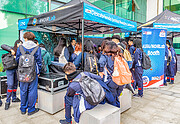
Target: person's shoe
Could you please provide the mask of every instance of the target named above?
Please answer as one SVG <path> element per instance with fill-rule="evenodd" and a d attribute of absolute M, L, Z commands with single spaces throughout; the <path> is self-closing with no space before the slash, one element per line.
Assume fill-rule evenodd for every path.
<path fill-rule="evenodd" d="M 28 116 L 32 115 L 38 112 L 40 110 L 37 108 L 35 108 L 35 111 L 28 113 Z"/>
<path fill-rule="evenodd" d="M 173 84 L 175 83 L 171 81 L 169 84 Z"/>
<path fill-rule="evenodd" d="M 2 105 L 2 101 L 0 99 L 0 108 Z"/>
<path fill-rule="evenodd" d="M 10 103 L 5 103 L 5 110 L 8 110 L 10 105 Z"/>
<path fill-rule="evenodd" d="M 66 119 L 64 120 L 60 120 L 60 122 L 59 120 L 60 124 L 73 124 L 71 122 L 67 122 Z"/>
<path fill-rule="evenodd" d="M 17 96 L 17 98 L 12 100 L 12 102 L 21 102 L 21 101 Z"/>
<path fill-rule="evenodd" d="M 163 83 L 164 86 L 167 86 L 167 83 Z"/>
<path fill-rule="evenodd" d="M 21 111 L 21 114 L 24 115 L 26 114 L 26 111 L 24 112 Z"/>
<path fill-rule="evenodd" d="M 139 97 L 142 98 L 144 96 L 142 95 L 136 94 L 132 95 L 135 97 Z"/>

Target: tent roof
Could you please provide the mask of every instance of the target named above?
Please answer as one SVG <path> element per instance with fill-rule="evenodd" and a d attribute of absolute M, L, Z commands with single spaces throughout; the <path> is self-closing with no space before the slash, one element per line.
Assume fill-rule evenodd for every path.
<path fill-rule="evenodd" d="M 46 32 L 51 32 L 69 34 L 81 34 L 82 23 L 82 19 L 84 19 L 85 20 L 84 25 L 84 33 L 85 35 L 98 34 L 105 34 L 116 33 L 132 31 L 136 31 L 137 25 L 137 23 L 128 20 L 106 12 L 93 5 L 87 1 L 85 0 L 72 0 L 72 1 L 64 5 L 49 12 L 29 18 L 19 20 L 18 23 L 19 30 L 30 30 Z"/>
<path fill-rule="evenodd" d="M 166 10 L 164 11 L 152 19 L 143 24 L 138 27 L 138 29 L 141 29 L 143 27 L 152 27 L 154 26 L 156 28 L 167 28 L 168 31 L 175 32 L 180 32 L 180 15 L 172 12 L 168 10 Z"/>

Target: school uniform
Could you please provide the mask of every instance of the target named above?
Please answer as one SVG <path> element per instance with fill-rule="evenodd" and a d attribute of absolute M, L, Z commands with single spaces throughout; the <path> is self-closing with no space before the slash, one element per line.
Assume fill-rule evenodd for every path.
<path fill-rule="evenodd" d="M 48 74 L 49 72 L 49 67 L 48 67 L 51 63 L 51 57 L 49 53 L 45 48 L 41 48 L 41 57 L 43 57 L 44 63 L 46 67 L 46 72 L 44 72 Z"/>
<path fill-rule="evenodd" d="M 82 65 L 82 51 L 74 60 L 74 64 L 78 70 Z M 84 52 L 84 61 L 85 59 L 87 54 L 88 53 Z"/>
<path fill-rule="evenodd" d="M 167 45 L 165 45 L 165 55 L 164 68 L 164 85 L 168 84 L 166 82 L 166 80 L 167 68 L 167 64 L 168 54 L 169 54 Z"/>
<path fill-rule="evenodd" d="M 7 82 L 7 96 L 6 103 L 9 104 L 10 104 L 11 98 L 12 96 L 12 101 L 16 101 L 17 97 L 16 98 L 16 93 L 18 85 L 17 75 L 16 72 L 17 68 L 13 69 L 10 69 L 6 70 Z M 7 51 L 9 52 L 14 48 L 4 44 L 2 45 L 1 46 L 2 49 Z"/>
<path fill-rule="evenodd" d="M 67 91 L 67 92 L 64 98 L 65 104 L 65 114 L 66 122 L 70 122 L 69 123 L 72 121 L 71 112 L 71 107 L 73 107 L 74 113 L 74 120 L 78 123 L 79 123 L 79 119 L 82 112 L 86 110 L 89 110 L 95 107 L 96 106 L 94 106 L 90 104 L 84 99 L 85 97 L 82 90 L 80 85 L 79 82 L 76 82 L 72 80 L 75 78 L 76 78 L 80 79 L 81 77 L 80 71 L 76 71 L 75 74 L 74 78 L 70 81 Z M 94 74 L 88 72 L 84 72 L 84 74 L 92 78 L 97 80 L 101 80 L 101 77 Z M 80 102 L 82 103 L 84 104 L 80 104 Z"/>
<path fill-rule="evenodd" d="M 112 76 L 111 76 L 114 70 L 114 61 L 110 58 L 113 56 L 109 56 L 102 54 L 98 62 L 99 73 L 100 72 L 104 72 L 105 75 L 104 75 L 103 79 L 106 84 L 109 88 L 110 92 L 111 91 L 114 98 L 114 102 L 111 104 L 117 107 L 120 107 L 120 103 L 118 98 L 123 90 L 124 86 L 125 85 L 120 86 L 115 83 L 112 79 Z M 106 66 L 107 70 L 105 68 Z M 108 70 L 109 72 L 106 71 Z"/>
<path fill-rule="evenodd" d="M 172 59 L 167 68 L 167 82 L 170 82 L 172 85 L 174 82 L 175 70 L 176 60 L 176 56 L 175 51 L 173 47 L 169 47 L 171 48 L 168 48 L 171 52 Z"/>
<path fill-rule="evenodd" d="M 134 72 L 135 82 L 136 83 L 135 86 L 137 85 L 138 87 L 138 94 L 139 96 L 143 96 L 143 83 L 142 76 L 143 72 L 142 63 L 142 51 L 138 48 L 137 48 L 134 54 L 134 59 L 132 68 L 133 67 L 134 68 Z"/>
<path fill-rule="evenodd" d="M 36 64 L 36 76 L 35 80 L 29 83 L 24 82 L 20 82 L 20 89 L 21 103 L 20 108 L 21 112 L 26 112 L 26 109 L 28 109 L 28 113 L 31 113 L 35 111 L 36 110 L 35 107 L 37 96 L 38 79 L 38 74 L 40 74 L 41 67 L 42 61 L 41 54 L 41 50 L 39 47 L 38 49 L 34 55 L 35 60 Z M 31 53 L 33 50 L 37 45 L 32 41 L 28 41 L 24 42 L 22 46 L 23 46 L 24 51 L 27 52 Z M 16 59 L 18 63 L 19 61 L 19 59 L 22 54 L 21 53 L 19 47 L 17 50 Z"/>

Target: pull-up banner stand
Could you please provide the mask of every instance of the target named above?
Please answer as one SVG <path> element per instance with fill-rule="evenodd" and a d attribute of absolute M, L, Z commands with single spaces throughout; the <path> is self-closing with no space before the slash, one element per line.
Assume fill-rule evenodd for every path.
<path fill-rule="evenodd" d="M 163 86 L 164 76 L 164 70 L 165 52 L 165 48 L 166 40 L 167 30 L 165 29 L 160 29 L 146 28 L 142 28 L 142 43 L 144 52 L 148 55 L 149 55 L 150 59 L 151 59 L 151 63 L 152 67 L 150 69 L 146 70 L 144 70 L 143 75 L 143 83 L 144 87 L 149 88 L 155 88 L 161 86 Z"/>

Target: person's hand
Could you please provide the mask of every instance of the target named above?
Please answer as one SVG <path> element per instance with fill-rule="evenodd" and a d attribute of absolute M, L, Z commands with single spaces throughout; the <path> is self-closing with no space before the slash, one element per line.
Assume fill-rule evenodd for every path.
<path fill-rule="evenodd" d="M 15 55 L 15 52 L 12 48 L 11 50 L 11 54 L 14 55 Z"/>
<path fill-rule="evenodd" d="M 99 72 L 99 74 L 101 77 L 102 78 L 103 78 L 104 72 Z"/>
<path fill-rule="evenodd" d="M 41 74 L 38 74 L 38 78 L 40 75 Z"/>

